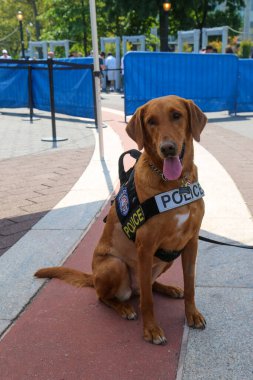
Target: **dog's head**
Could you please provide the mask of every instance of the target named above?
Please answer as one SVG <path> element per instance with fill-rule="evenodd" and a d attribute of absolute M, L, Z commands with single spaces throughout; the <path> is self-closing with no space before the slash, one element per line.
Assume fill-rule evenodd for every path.
<path fill-rule="evenodd" d="M 154 99 L 137 109 L 126 128 L 128 135 L 137 143 L 139 150 L 144 148 L 146 152 L 156 164 L 159 160 L 163 166 L 163 171 L 166 178 L 172 180 L 179 178 L 182 171 L 182 155 L 185 147 L 189 149 L 189 146 L 192 145 L 192 138 L 200 142 L 200 135 L 207 121 L 206 117 L 200 109 L 195 105 L 193 101 L 184 99 L 176 96 L 168 96 Z"/>

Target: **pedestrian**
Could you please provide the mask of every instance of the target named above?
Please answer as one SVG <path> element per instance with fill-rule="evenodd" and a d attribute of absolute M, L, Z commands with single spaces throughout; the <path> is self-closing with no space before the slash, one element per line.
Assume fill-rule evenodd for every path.
<path fill-rule="evenodd" d="M 116 58 L 111 54 L 113 53 L 108 53 L 108 55 L 105 60 L 105 64 L 107 72 L 107 81 L 110 91 L 114 91 L 115 89 L 115 78 L 116 62 Z"/>
<path fill-rule="evenodd" d="M 106 77 L 105 72 L 106 74 L 105 57 L 105 52 L 101 51 L 99 57 L 100 72 L 101 90 L 102 91 L 106 91 Z"/>
<path fill-rule="evenodd" d="M 227 45 L 225 51 L 225 53 L 230 54 L 234 54 L 233 48 L 229 45 Z"/>
<path fill-rule="evenodd" d="M 48 59 L 53 59 L 54 57 L 54 52 L 53 51 L 49 51 L 48 54 Z"/>
<path fill-rule="evenodd" d="M 206 54 L 210 53 L 214 53 L 215 52 L 213 46 L 211 45 L 207 45 L 205 51 Z"/>
<path fill-rule="evenodd" d="M 121 92 L 124 92 L 124 56 L 122 56 L 121 61 Z"/>
<path fill-rule="evenodd" d="M 2 56 L 0 58 L 3 59 L 12 59 L 12 57 L 8 55 L 8 51 L 5 49 L 3 49 L 2 52 Z"/>

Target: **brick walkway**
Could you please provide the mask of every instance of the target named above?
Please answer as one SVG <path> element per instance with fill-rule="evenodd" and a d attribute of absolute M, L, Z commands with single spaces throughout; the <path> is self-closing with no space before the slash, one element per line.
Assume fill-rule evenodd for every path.
<path fill-rule="evenodd" d="M 40 135 L 45 128 L 50 131 L 50 119 L 43 119 L 32 125 L 22 122 L 22 114 L 17 114 L 13 112 L 1 115 L 0 135 L 4 141 L 2 154 L 5 150 L 12 157 L 3 159 L 3 153 L 0 162 L 0 171 L 1 175 L 0 184 L 0 256 L 14 244 L 66 195 L 83 172 L 91 159 L 94 149 L 95 140 L 91 130 L 85 128 L 85 123 L 76 119 L 66 119 L 57 121 L 57 125 L 64 135 L 70 136 L 69 141 L 62 143 L 57 149 L 52 149 L 50 144 L 43 144 L 40 140 Z M 23 150 L 22 143 L 29 150 L 29 140 L 31 151 L 36 153 L 28 154 Z"/>

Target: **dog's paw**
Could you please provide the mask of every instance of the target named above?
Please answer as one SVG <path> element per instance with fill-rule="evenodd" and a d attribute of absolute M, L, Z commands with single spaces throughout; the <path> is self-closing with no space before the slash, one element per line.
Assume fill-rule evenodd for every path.
<path fill-rule="evenodd" d="M 161 328 L 157 326 L 154 326 L 150 328 L 145 328 L 144 326 L 144 339 L 149 342 L 155 344 L 159 345 L 163 345 L 167 343 L 167 340 L 162 329 Z"/>
<path fill-rule="evenodd" d="M 156 281 L 155 281 L 153 285 L 153 290 L 171 298 L 177 299 L 185 297 L 184 296 L 184 292 L 182 288 L 175 286 L 165 285 Z"/>
<path fill-rule="evenodd" d="M 203 315 L 196 309 L 192 312 L 186 312 L 186 317 L 189 327 L 199 329 L 205 329 L 206 325 L 206 321 Z"/>
<path fill-rule="evenodd" d="M 137 315 L 135 311 L 132 307 L 131 305 L 122 305 L 120 312 L 121 317 L 128 320 L 135 320 L 137 319 Z"/>
<path fill-rule="evenodd" d="M 168 296 L 172 298 L 178 299 L 182 299 L 184 296 L 184 292 L 182 288 L 174 286 L 173 286 L 169 287 L 169 289 Z"/>

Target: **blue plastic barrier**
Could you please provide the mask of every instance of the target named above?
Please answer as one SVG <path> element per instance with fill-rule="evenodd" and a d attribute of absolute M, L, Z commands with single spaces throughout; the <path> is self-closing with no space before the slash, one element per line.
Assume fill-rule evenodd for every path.
<path fill-rule="evenodd" d="M 16 64 L 8 64 L 2 63 L 0 66 L 0 108 L 11 108 L 28 107 L 28 73 L 27 69 L 24 69 L 22 65 Z"/>
<path fill-rule="evenodd" d="M 238 62 L 238 86 L 236 106 L 236 112 L 253 112 L 253 59 L 240 59 Z"/>
<path fill-rule="evenodd" d="M 55 112 L 74 116 L 78 116 L 95 119 L 95 110 L 93 88 L 93 73 L 91 68 L 77 68 L 67 67 L 60 64 L 62 62 L 68 62 L 72 64 L 89 65 L 93 64 L 93 58 L 79 58 L 75 59 L 67 59 L 53 60 L 58 63 L 53 67 L 54 86 Z M 0 63 L 0 107 L 12 108 L 29 107 L 28 94 L 28 65 L 32 65 L 32 86 L 33 108 L 50 111 L 50 102 L 49 83 L 48 68 L 46 63 L 30 63 L 27 61 L 21 64 L 5 63 Z"/>
<path fill-rule="evenodd" d="M 93 92 L 92 76 L 93 74 L 91 69 L 87 69 L 81 68 L 79 69 L 62 66 L 61 67 L 60 62 L 65 62 L 81 64 L 93 64 L 93 58 L 81 58 L 77 59 L 65 59 L 57 60 L 60 65 L 54 65 L 53 74 L 54 82 L 55 112 L 75 116 L 79 116 L 94 119 L 95 115 Z M 32 73 L 33 102 L 35 108 L 48 111 L 50 110 L 50 103 L 48 79 L 48 70 L 39 70 L 35 68 Z"/>
<path fill-rule="evenodd" d="M 219 111 L 226 110 L 233 111 L 235 107 L 235 102 L 237 90 L 237 81 L 238 61 L 237 57 L 233 55 L 211 54 L 175 53 L 160 53 L 138 52 L 131 52 L 126 55 L 124 60 L 125 74 L 125 114 L 129 115 L 133 114 L 137 107 L 154 98 L 167 95 L 175 94 L 182 97 L 194 100 L 197 105 L 204 111 Z"/>
<path fill-rule="evenodd" d="M 233 112 L 253 112 L 253 59 L 238 59 L 235 55 L 225 54 L 161 53 L 137 52 L 127 53 L 124 59 L 125 103 L 125 115 L 132 115 L 137 108 L 151 99 L 166 95 L 173 94 L 194 100 L 204 112 L 210 112 L 226 110 Z M 53 71 L 54 78 L 55 112 L 76 116 L 80 116 L 95 119 L 95 111 L 92 75 L 92 70 L 83 68 L 77 69 L 63 68 L 60 62 L 67 62 L 81 64 L 93 64 L 93 58 L 58 59 Z M 11 62 L 0 62 L 0 107 L 11 108 L 28 107 L 28 68 L 29 61 L 19 64 Z M 47 63 L 41 65 L 32 63 L 32 83 L 34 108 L 50 111 L 49 83 Z"/>

